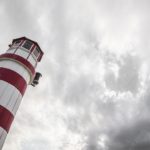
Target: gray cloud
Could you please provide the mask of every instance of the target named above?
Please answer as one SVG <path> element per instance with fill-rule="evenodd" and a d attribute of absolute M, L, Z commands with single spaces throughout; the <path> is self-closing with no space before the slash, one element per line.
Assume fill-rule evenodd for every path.
<path fill-rule="evenodd" d="M 129 149 L 136 150 L 136 149 L 140 150 L 144 149 L 146 150 L 150 148 L 149 141 L 150 140 L 149 137 L 149 121 L 147 120 L 141 120 L 132 124 L 130 123 L 125 125 L 120 129 L 116 130 L 114 135 L 110 135 L 110 140 L 108 144 L 109 149 L 116 150 L 120 150 Z"/>
<path fill-rule="evenodd" d="M 0 5 L 1 28 L 0 45 L 2 49 L 14 38 L 25 35 L 34 40 L 37 40 L 44 50 L 45 54 L 41 63 L 38 67 L 43 76 L 38 87 L 35 88 L 29 87 L 23 100 L 3 150 L 13 149 L 12 150 L 36 149 L 73 150 L 110 150 L 122 150 L 126 149 L 133 150 L 149 149 L 149 80 L 149 69 L 146 71 L 141 70 L 144 63 L 148 67 L 148 63 L 149 51 L 149 19 L 149 1 L 142 1 L 99 0 L 101 1 L 79 0 L 74 1 L 66 0 L 44 1 L 40 0 L 24 1 L 19 1 L 1 0 Z"/>
<path fill-rule="evenodd" d="M 123 92 L 128 91 L 132 91 L 130 92 L 134 93 L 138 92 L 138 90 L 140 86 L 139 76 L 140 64 L 140 58 L 136 57 L 137 56 L 132 56 L 128 54 L 125 56 L 123 56 L 123 57 L 120 61 L 114 58 L 112 59 L 115 59 L 116 63 L 117 70 L 113 71 L 111 71 L 111 65 L 113 68 L 113 63 L 111 61 L 107 62 L 106 68 L 108 68 L 108 74 L 107 72 L 105 78 L 106 80 L 106 85 L 113 90 Z M 118 77 L 116 76 L 115 78 L 115 72 L 118 72 Z"/>

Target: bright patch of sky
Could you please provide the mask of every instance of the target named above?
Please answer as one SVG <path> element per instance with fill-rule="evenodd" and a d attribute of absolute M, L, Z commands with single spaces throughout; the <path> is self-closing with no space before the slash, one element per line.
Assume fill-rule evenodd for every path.
<path fill-rule="evenodd" d="M 1 53 L 4 53 L 12 39 L 25 36 L 38 42 L 44 52 L 44 56 L 41 62 L 38 66 L 37 71 L 40 71 L 43 75 L 39 85 L 34 88 L 29 86 L 17 114 L 7 138 L 3 150 L 31 150 L 35 149 L 50 150 L 114 150 L 146 150 L 150 149 L 150 113 L 149 109 L 150 103 L 149 98 L 150 80 L 149 76 L 150 38 L 150 30 L 149 9 L 150 1 L 146 0 L 74 0 L 21 0 L 0 0 L 0 16 L 1 20 L 0 27 L 0 43 Z"/>

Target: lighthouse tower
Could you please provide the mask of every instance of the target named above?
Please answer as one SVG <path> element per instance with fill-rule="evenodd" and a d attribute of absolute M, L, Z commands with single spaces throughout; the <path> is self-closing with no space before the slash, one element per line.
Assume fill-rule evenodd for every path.
<path fill-rule="evenodd" d="M 20 37 L 22 38 L 15 39 L 11 42 L 13 43 L 9 45 L 9 49 L 4 54 L 0 55 L 0 150 L 1 150 L 8 132 L 9 130 L 15 115 L 17 111 L 23 96 L 27 87 L 27 85 L 31 85 L 34 86 L 38 84 L 38 80 L 41 75 L 40 73 L 36 73 L 35 69 L 37 65 L 38 62 L 40 62 L 43 55 L 43 53 L 37 42 L 31 40 L 25 37 Z"/>

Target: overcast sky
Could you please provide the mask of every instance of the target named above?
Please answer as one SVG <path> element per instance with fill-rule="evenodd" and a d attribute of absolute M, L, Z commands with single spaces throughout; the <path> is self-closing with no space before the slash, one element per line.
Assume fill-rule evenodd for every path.
<path fill-rule="evenodd" d="M 150 144 L 150 69 L 149 70 L 150 62 L 150 0 L 12 0 L 0 0 L 0 53 L 4 53 L 13 39 L 24 36 L 29 38 L 38 42 L 44 52 L 44 57 L 36 70 L 41 72 L 43 76 L 38 86 L 34 88 L 29 85 L 9 133 L 5 144 L 3 150 L 150 150 Z"/>

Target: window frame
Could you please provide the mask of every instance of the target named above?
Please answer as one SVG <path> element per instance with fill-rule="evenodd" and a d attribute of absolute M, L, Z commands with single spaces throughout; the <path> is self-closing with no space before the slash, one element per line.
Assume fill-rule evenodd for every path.
<path fill-rule="evenodd" d="M 22 40 L 21 39 L 16 41 L 12 44 L 15 46 L 19 46 L 21 44 Z M 18 41 L 19 41 L 19 42 L 18 43 Z"/>
<path fill-rule="evenodd" d="M 36 45 L 32 52 L 33 55 L 36 59 L 37 61 L 40 55 L 40 50 Z M 33 52 L 37 51 L 39 53 L 36 54 Z"/>
<path fill-rule="evenodd" d="M 28 40 L 26 40 L 22 43 L 21 47 L 28 51 L 30 51 L 34 45 L 34 43 Z M 23 46 L 28 42 L 31 44 L 29 48 Z"/>

